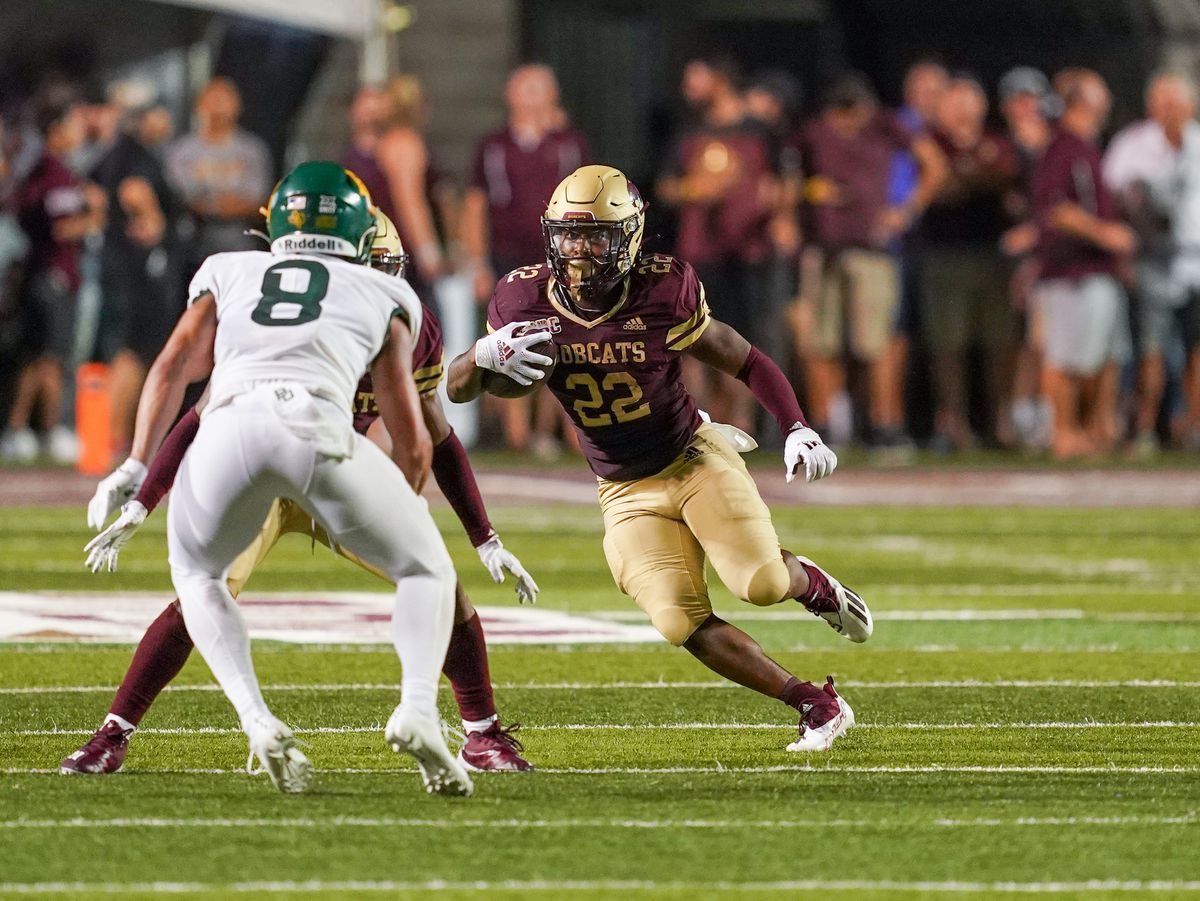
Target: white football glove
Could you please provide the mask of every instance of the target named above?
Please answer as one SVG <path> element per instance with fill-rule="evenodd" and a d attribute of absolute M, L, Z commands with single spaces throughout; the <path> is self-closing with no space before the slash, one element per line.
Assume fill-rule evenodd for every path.
<path fill-rule="evenodd" d="M 807 482 L 812 482 L 832 474 L 837 466 L 837 455 L 824 444 L 819 434 L 811 428 L 801 426 L 795 428 L 787 435 L 784 452 L 787 482 L 791 483 L 799 470 L 799 465 L 803 464 Z"/>
<path fill-rule="evenodd" d="M 121 549 L 132 537 L 148 515 L 147 509 L 138 501 L 129 501 L 122 509 L 120 516 L 106 529 L 88 543 L 84 549 L 87 554 L 86 564 L 94 574 L 104 569 L 111 573 L 116 571 L 118 557 Z"/>
<path fill-rule="evenodd" d="M 545 377 L 545 370 L 538 367 L 549 367 L 553 362 L 552 358 L 528 350 L 532 346 L 550 340 L 550 332 L 543 330 L 514 337 L 514 331 L 528 326 L 530 322 L 513 322 L 494 332 L 481 338 L 476 342 L 474 353 L 476 365 L 481 368 L 502 374 L 525 386 Z"/>
<path fill-rule="evenodd" d="M 147 468 L 142 462 L 129 457 L 115 470 L 100 482 L 88 506 L 87 518 L 88 526 L 99 531 L 115 510 L 135 495 L 140 488 L 147 474 Z"/>
<path fill-rule="evenodd" d="M 520 603 L 535 604 L 540 589 L 537 584 L 525 569 L 517 557 L 505 548 L 498 536 L 494 535 L 476 548 L 483 564 L 497 584 L 503 583 L 505 579 L 505 570 L 511 572 L 516 579 L 516 590 Z"/>

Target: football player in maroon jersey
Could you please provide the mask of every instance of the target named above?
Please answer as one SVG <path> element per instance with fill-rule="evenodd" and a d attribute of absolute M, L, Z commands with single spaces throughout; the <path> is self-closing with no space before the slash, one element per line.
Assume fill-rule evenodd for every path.
<path fill-rule="evenodd" d="M 459 403 L 481 394 L 486 372 L 498 372 L 526 385 L 544 376 L 552 360 L 533 349 L 549 338 L 558 356 L 546 382 L 575 424 L 582 450 L 599 481 L 599 497 L 605 524 L 604 551 L 617 586 L 639 604 L 659 632 L 725 678 L 779 700 L 800 711 L 800 734 L 789 751 L 824 751 L 855 721 L 830 679 L 822 686 L 800 680 L 767 656 L 751 637 L 713 613 L 703 568 L 706 555 L 732 593 L 753 605 L 768 606 L 793 598 L 852 641 L 864 642 L 872 632 L 872 616 L 861 598 L 811 561 L 781 549 L 769 513 L 735 446 L 754 447 L 749 435 L 705 421 L 681 380 L 680 357 L 685 353 L 741 380 L 777 421 L 784 435 L 788 482 L 803 467 L 809 481 L 831 474 L 837 457 L 806 424 L 793 390 L 778 366 L 733 329 L 711 317 L 702 286 L 690 264 L 665 255 L 639 255 L 644 228 L 644 201 L 622 172 L 607 166 L 582 166 L 555 190 L 542 220 L 548 262 L 518 268 L 499 280 L 488 308 L 489 334 L 450 364 L 448 380 L 449 397 Z"/>
<path fill-rule="evenodd" d="M 425 306 L 423 325 L 413 351 L 414 378 L 421 398 L 425 422 L 434 443 L 433 474 L 495 582 L 503 582 L 507 569 L 515 578 L 520 600 L 533 602 L 539 589 L 514 555 L 504 547 L 490 523 L 464 448 L 447 422 L 436 389 L 443 375 L 441 330 L 433 311 Z M 142 639 L 101 728 L 84 745 L 60 762 L 63 774 L 108 774 L 121 769 L 132 733 L 158 695 L 182 668 L 193 648 L 177 599 L 153 622 Z M 443 671 L 450 681 L 467 735 L 458 759 L 472 771 L 526 771 L 532 769 L 513 733 L 517 726 L 504 727 L 498 717 L 493 698 L 485 639 L 479 617 L 460 583 L 457 587 L 455 618 Z M 199 429 L 200 415 L 194 408 L 183 417 L 165 441 L 139 487 L 128 479 L 139 473 L 115 473 L 102 482 L 89 508 L 89 522 L 99 529 L 120 499 L 136 494 L 119 518 L 88 546 L 92 569 L 114 568 L 120 549 L 170 489 L 184 454 Z M 276 499 L 257 539 L 231 564 L 227 582 L 235 597 L 282 534 L 305 534 L 329 546 L 327 534 L 295 501 Z M 372 250 L 372 265 L 402 277 L 406 258 L 394 226 L 385 214 L 376 212 L 378 230 Z M 389 451 L 387 431 L 382 428 L 369 374 L 359 384 L 354 409 L 354 428 Z M 340 546 L 336 552 L 383 579 L 387 576 Z"/>

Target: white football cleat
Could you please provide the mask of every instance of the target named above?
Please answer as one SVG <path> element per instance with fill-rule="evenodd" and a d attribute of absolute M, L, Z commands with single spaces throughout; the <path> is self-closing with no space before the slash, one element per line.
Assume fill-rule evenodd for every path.
<path fill-rule="evenodd" d="M 832 743 L 855 724 L 855 717 L 851 707 L 836 693 L 832 676 L 827 676 L 827 681 L 822 689 L 829 698 L 829 702 L 810 705 L 806 704 L 801 717 L 799 739 L 785 747 L 788 752 L 822 752 L 830 750 Z"/>
<path fill-rule="evenodd" d="M 257 757 L 263 768 L 256 770 L 251 768 L 251 762 L 248 762 L 247 771 L 253 775 L 265 771 L 273 783 L 281 792 L 291 794 L 302 793 L 310 787 L 313 776 L 313 767 L 308 758 L 299 750 L 297 741 L 288 727 L 274 717 L 256 719 L 246 728 L 250 743 L 251 759 Z"/>
<path fill-rule="evenodd" d="M 469 796 L 473 793 L 473 783 L 466 771 L 450 751 L 443 733 L 443 724 L 439 719 L 400 704 L 391 715 L 385 729 L 385 738 L 393 751 L 408 753 L 417 761 L 427 793 Z"/>
<path fill-rule="evenodd" d="M 807 601 L 798 601 L 810 612 L 826 621 L 834 630 L 852 642 L 861 643 L 869 639 L 873 631 L 873 618 L 867 605 L 855 591 L 844 586 L 835 578 L 808 558 L 796 555 L 799 561 L 820 571 L 828 581 L 832 591 Z"/>

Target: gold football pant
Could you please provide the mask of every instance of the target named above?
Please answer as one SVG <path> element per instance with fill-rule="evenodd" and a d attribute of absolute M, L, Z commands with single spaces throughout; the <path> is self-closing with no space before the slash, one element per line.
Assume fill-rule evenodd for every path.
<path fill-rule="evenodd" d="M 263 561 L 280 538 L 286 534 L 300 534 L 309 536 L 366 571 L 394 585 L 392 580 L 381 570 L 358 557 L 352 552 L 331 542 L 325 530 L 294 500 L 277 498 L 273 501 L 268 514 L 259 533 L 250 545 L 236 558 L 227 571 L 226 580 L 232 596 L 237 597 L 255 569 Z"/>
<path fill-rule="evenodd" d="M 710 558 L 719 577 L 736 596 L 752 604 L 768 607 L 786 598 L 791 580 L 769 512 L 738 453 L 707 423 L 698 429 L 686 451 L 664 470 L 650 477 L 628 481 L 599 480 L 598 492 L 605 525 L 604 550 L 617 587 L 648 614 L 654 626 L 670 643 L 681 646 L 712 613 L 705 575 L 705 556 Z"/>

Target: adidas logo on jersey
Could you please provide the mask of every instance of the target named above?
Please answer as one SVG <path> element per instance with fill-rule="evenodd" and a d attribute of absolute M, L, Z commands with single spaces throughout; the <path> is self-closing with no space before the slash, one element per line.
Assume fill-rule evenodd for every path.
<path fill-rule="evenodd" d="M 626 321 L 623 327 L 624 330 L 631 331 L 646 331 L 647 327 L 643 322 L 640 317 L 634 317 L 631 319 Z"/>

